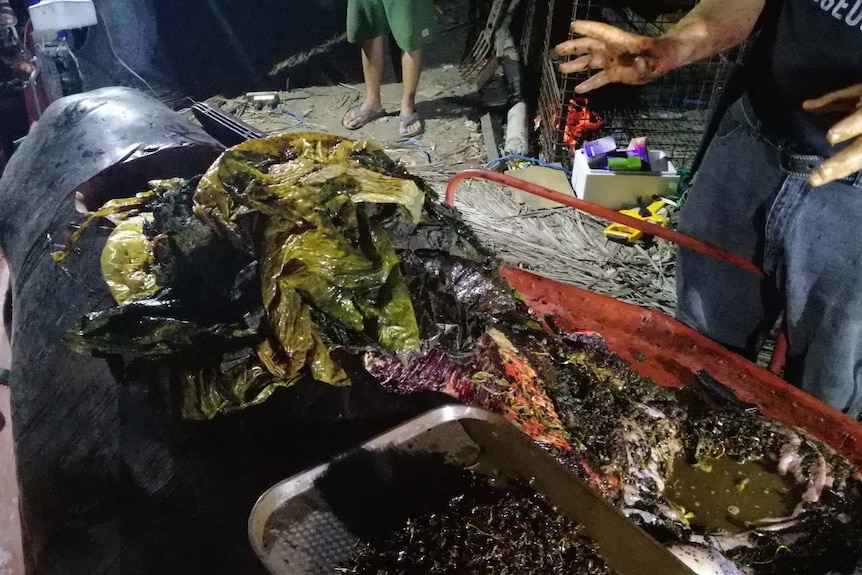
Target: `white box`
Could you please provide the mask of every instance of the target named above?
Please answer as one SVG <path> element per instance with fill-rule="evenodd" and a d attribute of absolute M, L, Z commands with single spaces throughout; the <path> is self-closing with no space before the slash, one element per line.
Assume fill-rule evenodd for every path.
<path fill-rule="evenodd" d="M 98 21 L 95 6 L 92 0 L 41 0 L 40 2 L 29 7 L 29 13 L 34 32 L 53 32 L 86 27 L 96 25 Z"/>
<path fill-rule="evenodd" d="M 610 209 L 619 210 L 636 206 L 641 198 L 647 201 L 656 196 L 665 196 L 675 192 L 680 178 L 671 162 L 667 161 L 667 170 L 662 172 L 612 172 L 608 170 L 593 170 L 589 168 L 588 159 L 583 149 L 577 149 L 573 165 L 572 186 L 578 198 Z M 667 160 L 666 154 L 658 150 L 650 150 L 650 156 L 654 165 Z"/>

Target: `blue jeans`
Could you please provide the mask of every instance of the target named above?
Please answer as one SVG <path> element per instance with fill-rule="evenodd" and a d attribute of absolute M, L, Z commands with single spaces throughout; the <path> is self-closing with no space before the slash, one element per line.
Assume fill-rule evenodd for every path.
<path fill-rule="evenodd" d="M 679 251 L 677 319 L 734 351 L 753 356 L 765 333 L 784 310 L 789 349 L 785 377 L 793 384 L 855 418 L 862 410 L 862 236 L 859 227 L 862 220 L 862 174 L 814 189 L 807 184 L 807 175 L 820 158 L 788 153 L 765 133 L 745 96 L 728 110 L 706 155 L 680 217 L 679 230 L 754 260 L 767 272 L 764 280 L 726 264 L 687 250 Z"/>

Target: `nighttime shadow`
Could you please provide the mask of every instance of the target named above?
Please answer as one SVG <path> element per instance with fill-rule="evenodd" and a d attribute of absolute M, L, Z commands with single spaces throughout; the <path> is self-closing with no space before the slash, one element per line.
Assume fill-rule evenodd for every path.
<path fill-rule="evenodd" d="M 206 97 L 215 93 L 236 94 L 252 90 L 286 89 L 288 80 L 291 88 L 351 81 L 361 76 L 360 61 L 357 50 L 342 40 L 346 18 L 346 2 L 339 0 L 320 0 L 313 2 L 298 0 L 258 0 L 254 2 L 229 2 L 225 0 L 176 0 L 171 2 L 158 2 L 157 9 L 159 35 L 174 61 L 179 78 L 192 94 Z M 272 73 L 279 64 L 291 58 L 294 66 L 279 73 Z"/>
<path fill-rule="evenodd" d="M 332 464 L 324 475 L 317 480 L 316 486 L 335 515 L 355 535 L 365 542 L 374 542 L 400 526 L 409 518 L 444 509 L 451 498 L 465 491 L 470 484 L 470 475 L 462 468 L 445 462 L 442 454 L 417 454 L 391 449 L 378 452 L 360 450 Z"/>
<path fill-rule="evenodd" d="M 448 120 L 468 118 L 478 118 L 487 110 L 487 106 L 483 102 L 481 98 L 478 94 L 472 94 L 467 96 L 452 96 L 439 98 L 428 100 L 421 100 L 416 103 L 416 108 L 417 112 L 422 118 L 427 120 L 432 119 Z"/>

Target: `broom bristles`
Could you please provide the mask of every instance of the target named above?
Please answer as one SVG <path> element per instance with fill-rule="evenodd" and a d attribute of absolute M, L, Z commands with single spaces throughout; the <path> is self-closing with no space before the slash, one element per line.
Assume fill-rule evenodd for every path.
<path fill-rule="evenodd" d="M 649 249 L 641 246 L 628 247 L 605 240 L 603 232 L 608 222 L 569 208 L 534 210 L 521 205 L 512 190 L 491 182 L 475 180 L 463 183 L 456 197 L 456 207 L 486 245 L 495 251 L 504 263 L 629 303 L 673 315 L 676 303 L 675 270 L 676 246 L 658 239 Z M 445 188 L 445 180 L 431 184 L 442 194 Z"/>

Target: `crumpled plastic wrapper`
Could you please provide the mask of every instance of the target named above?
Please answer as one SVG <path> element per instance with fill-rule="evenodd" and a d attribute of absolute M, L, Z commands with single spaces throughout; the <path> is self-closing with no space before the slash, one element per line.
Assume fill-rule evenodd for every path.
<path fill-rule="evenodd" d="M 405 361 L 440 341 L 451 321 L 422 320 L 413 303 L 429 296 L 423 293 L 425 266 L 420 255 L 455 258 L 481 270 L 495 269 L 488 255 L 453 212 L 437 203 L 417 181 L 390 160 L 376 144 L 321 134 L 292 134 L 246 142 L 225 152 L 198 181 L 171 180 L 153 183 L 151 190 L 134 198 L 114 200 L 89 218 L 110 217 L 119 222 L 102 252 L 103 275 L 119 307 L 89 315 L 68 334 L 71 347 L 84 354 L 121 356 L 130 368 L 169 361 L 173 380 L 181 386 L 182 413 L 187 419 L 204 420 L 263 402 L 278 388 L 290 386 L 305 377 L 334 386 L 348 386 L 356 375 L 356 358 L 367 349 Z M 468 314 L 455 308 L 445 310 L 464 319 Z M 60 262 L 72 251 L 55 255 Z"/>
<path fill-rule="evenodd" d="M 154 295 L 159 289 L 153 269 L 154 263 L 152 245 L 144 233 L 144 223 L 153 219 L 150 215 L 139 215 L 121 221 L 109 236 L 101 257 L 101 267 L 102 273 L 114 299 L 119 305 Z"/>

